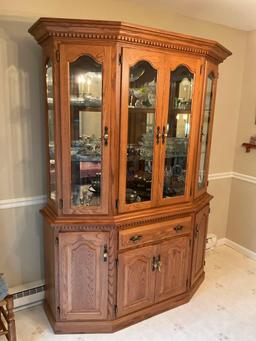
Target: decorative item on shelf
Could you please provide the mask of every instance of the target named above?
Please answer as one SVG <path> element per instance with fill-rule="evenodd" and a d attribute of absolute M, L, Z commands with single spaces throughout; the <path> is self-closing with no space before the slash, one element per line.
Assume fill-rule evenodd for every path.
<path fill-rule="evenodd" d="M 151 131 L 147 133 L 142 135 L 141 141 L 138 142 L 139 146 L 139 154 L 141 159 L 146 160 L 152 160 L 153 156 L 153 149 L 154 139 L 154 135 L 153 131 Z"/>
<path fill-rule="evenodd" d="M 256 135 L 254 135 L 250 137 L 250 139 L 249 143 L 243 143 L 242 146 L 246 148 L 246 153 L 249 153 L 251 149 L 256 149 Z"/>
<path fill-rule="evenodd" d="M 126 194 L 126 202 L 129 203 L 133 203 L 137 201 L 137 192 L 135 190 L 128 188 L 127 187 Z"/>
<path fill-rule="evenodd" d="M 99 172 L 98 174 L 97 172 L 95 177 L 92 181 L 91 180 L 92 184 L 89 188 L 89 191 L 96 193 L 100 193 L 101 177 L 101 173 Z"/>
<path fill-rule="evenodd" d="M 94 161 L 99 162 L 101 159 L 101 138 L 98 138 L 94 135 L 90 136 L 82 135 L 79 140 L 73 140 L 72 143 L 71 152 L 72 160 L 77 161 L 88 161 L 92 162 Z"/>
<path fill-rule="evenodd" d="M 138 88 L 134 88 L 130 89 L 129 93 L 130 95 L 129 107 L 131 108 L 135 107 L 136 108 L 154 108 L 155 106 L 156 98 L 155 100 L 156 88 L 156 83 L 154 79 L 152 82 L 146 83 L 142 86 Z"/>

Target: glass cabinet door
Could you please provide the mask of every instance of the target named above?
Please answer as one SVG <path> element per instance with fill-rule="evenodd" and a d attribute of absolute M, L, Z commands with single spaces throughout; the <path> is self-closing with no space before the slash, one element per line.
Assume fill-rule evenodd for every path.
<path fill-rule="evenodd" d="M 48 59 L 45 68 L 46 102 L 47 107 L 48 127 L 48 134 L 47 132 L 48 138 L 48 165 L 49 173 L 48 178 L 49 198 L 55 202 L 56 200 L 57 185 L 56 182 L 56 157 L 55 134 L 55 117 L 54 105 L 55 107 L 54 99 L 53 76 L 53 65 L 51 59 Z"/>
<path fill-rule="evenodd" d="M 119 192 L 120 202 L 119 210 L 123 211 L 139 209 L 149 207 L 153 204 L 156 197 L 156 192 L 154 186 L 156 182 L 157 165 L 159 150 L 158 146 L 160 139 L 155 136 L 160 133 L 159 118 L 161 103 L 161 93 L 160 82 L 163 75 L 161 67 L 161 59 L 160 54 L 141 51 L 128 50 L 124 49 L 123 59 L 122 82 L 121 125 L 121 131 L 120 135 L 121 143 L 120 184 Z"/>
<path fill-rule="evenodd" d="M 110 101 L 108 92 L 110 87 L 103 93 L 104 86 L 105 82 L 109 82 L 108 75 L 108 71 L 104 72 L 108 67 L 104 49 L 95 47 L 96 51 L 90 51 L 82 53 L 81 48 L 77 51 L 69 51 L 67 46 L 65 62 L 69 61 L 67 79 L 66 77 L 68 93 L 66 95 L 69 105 L 69 142 L 68 149 L 69 174 L 66 175 L 69 180 L 67 184 L 68 190 L 66 206 L 70 208 L 73 212 L 84 213 L 89 211 L 103 213 L 107 208 L 108 203 L 107 196 L 108 177 L 109 143 L 109 124 L 108 120 L 109 110 L 107 110 L 107 101 Z"/>
<path fill-rule="evenodd" d="M 165 203 L 184 201 L 189 199 L 190 195 L 191 181 L 194 151 L 190 147 L 190 142 L 195 133 L 192 130 L 192 112 L 196 112 L 198 101 L 195 95 L 195 83 L 199 77 L 200 71 L 198 60 L 192 60 L 188 59 L 184 60 L 184 64 L 177 64 L 170 57 L 169 76 L 168 88 L 166 88 L 165 105 L 165 116 L 163 122 L 161 142 L 162 147 L 161 154 L 160 174 L 162 174 L 160 181 L 161 187 L 160 202 Z"/>
<path fill-rule="evenodd" d="M 212 126 L 216 87 L 216 83 L 217 67 L 207 61 L 205 77 L 205 82 L 202 112 L 200 130 L 200 136 L 198 156 L 197 177 L 196 195 L 199 195 L 206 190 L 208 178 L 209 158 L 209 154 Z"/>

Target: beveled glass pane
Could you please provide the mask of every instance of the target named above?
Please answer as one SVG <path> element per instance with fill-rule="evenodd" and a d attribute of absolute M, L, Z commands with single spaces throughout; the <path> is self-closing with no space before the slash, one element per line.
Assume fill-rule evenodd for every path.
<path fill-rule="evenodd" d="M 129 89 L 128 118 L 127 162 L 126 193 L 126 203 L 128 204 L 136 202 L 147 201 L 151 200 L 153 158 L 154 136 L 156 97 L 156 90 L 157 72 L 147 61 L 141 61 L 130 68 Z"/>
<path fill-rule="evenodd" d="M 76 206 L 100 206 L 101 188 L 102 156 L 102 141 L 101 137 L 102 127 L 102 66 L 89 56 L 84 55 L 74 62 L 70 64 L 70 95 L 71 147 L 70 151 L 71 155 L 71 205 Z"/>
<path fill-rule="evenodd" d="M 214 79 L 212 74 L 210 74 L 207 79 L 207 81 L 205 99 L 203 117 L 203 122 L 201 130 L 201 142 L 200 161 L 199 168 L 198 183 L 198 187 L 199 189 L 204 187 L 205 186 L 206 174 L 206 165 L 207 149 L 208 143 L 209 125 L 211 117 L 212 97 L 213 83 L 213 79 Z"/>
<path fill-rule="evenodd" d="M 47 100 L 48 122 L 48 135 L 49 157 L 49 173 L 50 171 L 49 180 L 50 191 L 49 195 L 52 200 L 56 200 L 56 176 L 55 153 L 55 134 L 54 129 L 55 131 L 54 112 L 54 107 L 53 84 L 53 67 L 50 59 L 46 65 L 46 88 Z"/>
<path fill-rule="evenodd" d="M 170 83 L 170 91 L 169 102 L 168 119 L 167 124 L 165 129 L 166 137 L 165 166 L 164 173 L 163 196 L 165 198 L 175 197 L 184 195 L 185 189 L 188 155 L 188 147 L 190 134 L 191 112 L 192 99 L 193 93 L 194 75 L 184 66 L 179 66 L 175 71 L 171 72 Z"/>

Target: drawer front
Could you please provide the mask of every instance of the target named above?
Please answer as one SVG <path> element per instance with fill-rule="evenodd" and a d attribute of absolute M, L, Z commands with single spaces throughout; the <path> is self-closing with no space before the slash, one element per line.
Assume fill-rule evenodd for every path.
<path fill-rule="evenodd" d="M 192 219 L 189 215 L 189 217 L 180 218 L 161 223 L 153 224 L 145 226 L 119 231 L 119 248 L 120 250 L 147 243 L 168 238 L 180 235 L 189 234 L 192 230 Z"/>

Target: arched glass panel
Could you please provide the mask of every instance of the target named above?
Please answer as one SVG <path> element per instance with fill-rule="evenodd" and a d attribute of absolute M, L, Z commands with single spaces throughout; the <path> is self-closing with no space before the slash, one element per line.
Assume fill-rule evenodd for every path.
<path fill-rule="evenodd" d="M 70 108 L 71 140 L 71 205 L 76 206 L 100 206 L 101 188 L 102 154 L 102 141 L 101 137 L 102 133 L 102 65 L 89 56 L 85 55 L 70 63 Z"/>
<path fill-rule="evenodd" d="M 48 124 L 48 130 L 49 162 L 49 187 L 50 187 L 49 191 L 49 195 L 52 200 L 56 200 L 56 173 L 55 150 L 55 131 L 54 110 L 54 106 L 53 83 L 53 66 L 51 60 L 48 60 L 46 67 L 46 88 L 47 102 Z"/>
<path fill-rule="evenodd" d="M 156 92 L 157 72 L 147 61 L 141 61 L 130 68 L 129 89 L 128 118 L 127 164 L 126 185 L 126 203 L 128 204 L 136 202 L 151 201 L 153 159 L 154 137 L 155 114 L 156 100 Z"/>
<path fill-rule="evenodd" d="M 166 137 L 165 166 L 164 173 L 163 196 L 165 198 L 175 197 L 184 195 L 185 191 L 186 175 L 187 168 L 188 148 L 190 134 L 191 114 L 191 110 L 194 81 L 194 75 L 184 66 L 179 66 L 175 71 L 171 72 L 170 83 L 170 90 L 168 116 L 168 120 L 165 128 L 164 126 Z"/>
<path fill-rule="evenodd" d="M 203 116 L 203 120 L 201 130 L 201 140 L 200 161 L 199 165 L 198 184 L 198 188 L 200 189 L 204 187 L 205 187 L 206 183 L 205 184 L 206 178 L 206 165 L 207 149 L 208 145 L 209 129 L 211 117 L 212 109 L 213 84 L 214 76 L 213 74 L 210 74 L 207 79 L 206 90 L 204 107 Z"/>

